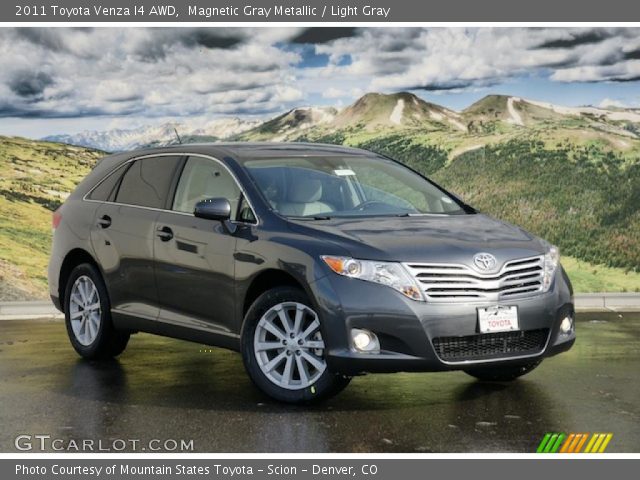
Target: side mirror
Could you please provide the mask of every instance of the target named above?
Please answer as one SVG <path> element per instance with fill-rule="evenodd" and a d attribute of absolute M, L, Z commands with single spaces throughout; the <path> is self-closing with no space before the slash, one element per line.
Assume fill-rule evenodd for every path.
<path fill-rule="evenodd" d="M 209 198 L 211 199 L 206 199 L 199 202 L 195 205 L 194 214 L 197 217 L 212 220 L 225 221 L 230 219 L 231 213 L 231 206 L 229 201 L 225 198 Z"/>
<path fill-rule="evenodd" d="M 238 227 L 232 222 L 230 220 L 232 207 L 228 199 L 224 198 L 211 198 L 200 201 L 196 204 L 194 210 L 194 216 L 200 218 L 221 221 L 224 228 L 229 234 L 234 234 Z"/>

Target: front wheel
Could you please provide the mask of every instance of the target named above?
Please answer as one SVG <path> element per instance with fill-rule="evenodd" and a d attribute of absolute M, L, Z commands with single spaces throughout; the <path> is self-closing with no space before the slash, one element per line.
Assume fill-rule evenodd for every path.
<path fill-rule="evenodd" d="M 536 361 L 515 366 L 489 367 L 482 367 L 465 370 L 466 373 L 482 381 L 497 382 L 505 382 L 512 381 L 534 370 L 543 360 L 538 360 Z"/>
<path fill-rule="evenodd" d="M 325 346 L 321 330 L 320 319 L 303 291 L 290 287 L 278 287 L 265 292 L 257 298 L 246 314 L 242 337 L 242 351 L 245 368 L 255 385 L 274 399 L 289 403 L 308 403 L 325 399 L 338 393 L 348 385 L 350 378 L 330 372 L 325 361 Z"/>

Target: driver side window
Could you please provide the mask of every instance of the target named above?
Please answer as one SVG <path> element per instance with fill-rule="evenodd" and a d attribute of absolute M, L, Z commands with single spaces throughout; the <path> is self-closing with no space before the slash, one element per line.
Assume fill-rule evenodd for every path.
<path fill-rule="evenodd" d="M 172 209 L 180 212 L 193 213 L 196 204 L 203 200 L 213 198 L 225 198 L 231 203 L 231 220 L 236 220 L 237 213 L 241 192 L 235 180 L 223 165 L 213 160 L 199 157 L 190 157 L 185 164 L 180 180 L 177 186 Z"/>

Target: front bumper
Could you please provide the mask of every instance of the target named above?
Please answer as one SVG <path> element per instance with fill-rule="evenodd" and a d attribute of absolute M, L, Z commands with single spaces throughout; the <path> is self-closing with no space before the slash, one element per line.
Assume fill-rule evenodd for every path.
<path fill-rule="evenodd" d="M 499 302 L 505 305 L 514 305 L 518 307 L 519 326 L 522 331 L 546 330 L 546 340 L 539 350 L 523 354 L 511 353 L 479 359 L 447 361 L 439 356 L 433 344 L 433 339 L 446 337 L 455 338 L 478 335 L 477 307 L 488 304 L 470 303 L 433 304 L 413 301 L 388 287 L 336 275 L 330 275 L 319 280 L 311 286 L 323 323 L 323 336 L 327 345 L 326 356 L 329 369 L 349 376 L 367 372 L 428 371 L 460 370 L 474 366 L 526 363 L 563 352 L 571 348 L 575 340 L 575 332 L 565 336 L 559 332 L 560 323 L 567 314 L 574 314 L 573 297 L 570 283 L 563 270 L 559 269 L 552 289 L 547 293 L 528 298 Z M 381 353 L 361 353 L 352 348 L 349 331 L 353 328 L 367 329 L 375 333 L 380 340 Z"/>

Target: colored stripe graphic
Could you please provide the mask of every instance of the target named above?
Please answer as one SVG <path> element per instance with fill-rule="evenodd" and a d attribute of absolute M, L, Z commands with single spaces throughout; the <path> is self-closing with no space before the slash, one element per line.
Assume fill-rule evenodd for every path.
<path fill-rule="evenodd" d="M 591 435 L 588 433 L 572 433 L 568 434 L 551 432 L 553 433 L 546 433 L 535 451 L 539 453 L 603 453 L 606 449 L 613 436 L 613 433 L 595 433 Z M 586 443 L 586 448 L 583 449 Z"/>
<path fill-rule="evenodd" d="M 567 438 L 560 451 L 560 453 L 568 453 L 568 450 L 569 446 L 576 436 L 574 433 L 571 433 Z"/>
<path fill-rule="evenodd" d="M 545 447 L 549 440 L 552 434 L 551 433 L 547 433 L 543 438 L 536 451 L 536 453 L 544 453 L 544 451 Z"/>

